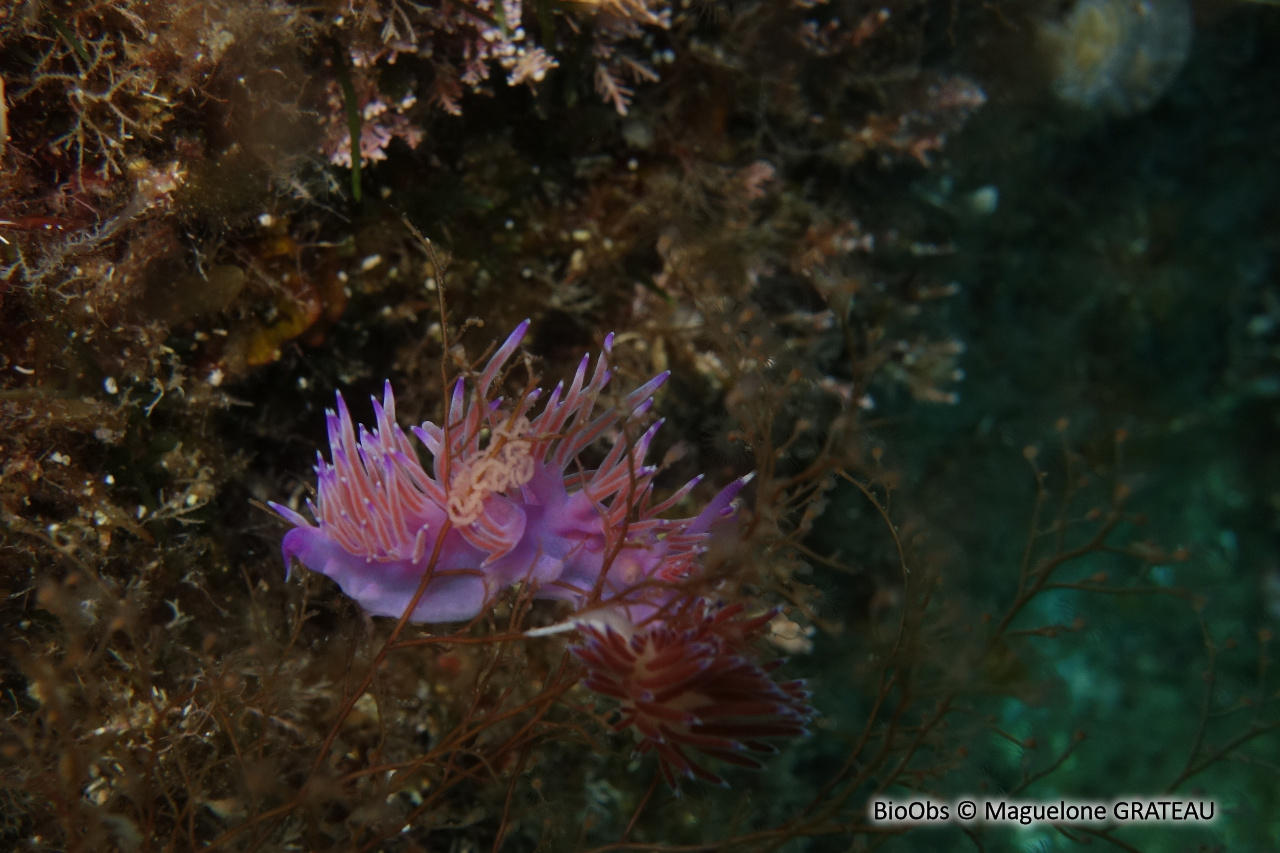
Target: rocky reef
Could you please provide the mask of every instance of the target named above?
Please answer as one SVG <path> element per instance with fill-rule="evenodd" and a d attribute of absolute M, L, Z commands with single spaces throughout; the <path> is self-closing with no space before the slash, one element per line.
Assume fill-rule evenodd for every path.
<path fill-rule="evenodd" d="M 1273 4 L 1106 0 L 1073 3 L 642 0 L 293 1 L 19 0 L 0 9 L 0 848 L 36 851 L 265 850 L 801 850 L 982 848 L 1267 849 L 1274 846 L 1280 720 L 1269 649 L 1280 613 L 1280 331 L 1277 10 Z M 1214 799 L 1215 823 L 948 821 L 933 829 L 874 817 L 873 801 L 1112 801 L 1121 796 Z"/>

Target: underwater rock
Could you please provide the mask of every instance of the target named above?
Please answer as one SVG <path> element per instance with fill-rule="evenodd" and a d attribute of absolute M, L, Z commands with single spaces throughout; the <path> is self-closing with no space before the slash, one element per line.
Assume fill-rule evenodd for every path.
<path fill-rule="evenodd" d="M 1188 59 L 1194 25 L 1188 0 L 1079 0 L 1062 22 L 1044 24 L 1040 35 L 1049 44 L 1053 57 L 1053 89 L 1060 98 L 1084 107 L 1100 109 L 1116 115 L 1127 115 L 1144 111 L 1154 104 L 1166 90 Z"/>

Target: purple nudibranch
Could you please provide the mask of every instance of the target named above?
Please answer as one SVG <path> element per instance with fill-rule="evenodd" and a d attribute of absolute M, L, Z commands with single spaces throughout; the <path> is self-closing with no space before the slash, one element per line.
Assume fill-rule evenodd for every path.
<path fill-rule="evenodd" d="M 307 504 L 314 522 L 277 502 L 269 505 L 294 527 L 283 537 L 282 556 L 330 577 L 369 614 L 399 618 L 409 606 L 426 572 L 432 575 L 409 618 L 420 623 L 466 621 L 481 613 L 499 593 L 517 583 L 529 584 L 536 598 L 566 600 L 578 608 L 597 603 L 622 610 L 635 625 L 676 597 L 675 584 L 695 573 L 713 524 L 733 513 L 732 501 L 748 478 L 733 481 L 692 518 L 663 519 L 702 479 L 696 478 L 665 500 L 652 502 L 653 478 L 658 469 L 644 461 L 661 419 L 632 441 L 618 427 L 648 411 L 667 374 L 660 374 L 622 398 L 617 407 L 596 414 L 598 399 L 612 377 L 608 365 L 613 336 L 609 335 L 589 377 L 590 358 L 584 356 L 568 389 L 559 383 L 534 415 L 541 388 L 512 401 L 492 397 L 495 381 L 530 327 L 527 319 L 512 332 L 471 384 L 459 378 L 446 405 L 444 426 L 426 422 L 410 431 L 433 457 L 429 469 L 421 463 L 416 446 L 396 421 L 392 388 L 387 382 L 382 401 L 373 400 L 375 427 L 355 426 L 340 392 L 335 410 L 326 411 L 331 460 L 317 453 L 317 494 Z M 598 468 L 586 469 L 579 455 L 602 438 L 615 442 Z"/>

